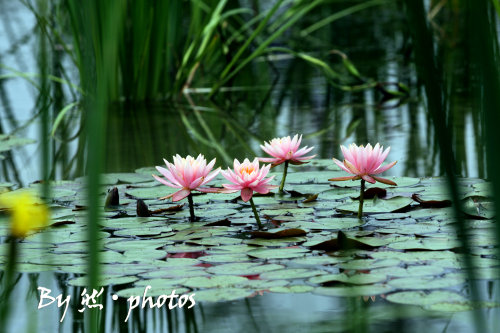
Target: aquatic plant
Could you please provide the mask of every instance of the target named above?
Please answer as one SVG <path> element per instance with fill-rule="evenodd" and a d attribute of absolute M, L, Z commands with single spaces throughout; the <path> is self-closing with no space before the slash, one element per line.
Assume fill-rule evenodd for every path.
<path fill-rule="evenodd" d="M 361 184 L 359 201 L 358 218 L 361 218 L 363 209 L 364 194 L 365 186 L 365 180 L 373 184 L 377 181 L 386 184 L 396 186 L 397 184 L 390 180 L 376 176 L 377 175 L 389 169 L 395 165 L 397 161 L 392 162 L 383 166 L 382 165 L 390 150 L 390 146 L 385 150 L 377 143 L 374 148 L 368 143 L 365 148 L 363 145 L 358 146 L 354 143 L 349 146 L 348 150 L 345 146 L 341 145 L 341 149 L 344 156 L 343 163 L 333 157 L 333 161 L 343 170 L 354 175 L 352 176 L 331 178 L 329 181 L 361 180 Z"/>
<path fill-rule="evenodd" d="M 302 135 L 299 137 L 297 133 L 292 140 L 290 136 L 279 138 L 274 138 L 268 142 L 264 142 L 264 146 L 260 145 L 261 149 L 273 157 L 271 158 L 258 158 L 261 162 L 272 163 L 272 167 L 285 163 L 282 180 L 279 189 L 279 193 L 283 192 L 285 181 L 287 174 L 288 164 L 298 165 L 306 163 L 305 161 L 313 158 L 317 155 L 303 156 L 315 148 L 306 146 L 298 150 L 302 139 Z"/>
<path fill-rule="evenodd" d="M 9 214 L 10 228 L 10 238 L 8 241 L 8 252 L 6 264 L 4 270 L 5 275 L 2 279 L 4 288 L 0 293 L 0 297 L 3 301 L 0 310 L 0 331 L 4 331 L 4 324 L 9 314 L 10 308 L 8 301 L 14 285 L 14 274 L 16 267 L 18 252 L 18 241 L 28 236 L 31 231 L 37 230 L 47 226 L 49 219 L 49 211 L 45 204 L 31 192 L 27 191 L 19 193 L 5 193 L 0 196 L 0 208 L 6 209 Z"/>
<path fill-rule="evenodd" d="M 32 192 L 24 191 L 21 193 L 17 193 L 13 194 L 7 193 L 0 196 L 0 208 L 3 207 L 7 209 L 10 214 L 10 235 L 14 238 L 24 238 L 32 231 L 45 227 L 47 225 L 49 218 L 49 210 Z"/>
<path fill-rule="evenodd" d="M 174 164 L 170 163 L 164 159 L 164 161 L 168 169 L 158 166 L 156 168 L 168 181 L 155 175 L 152 176 L 161 183 L 167 186 L 179 189 L 179 190 L 160 199 L 172 198 L 172 201 L 178 201 L 188 197 L 190 212 L 190 220 L 194 221 L 195 219 L 192 195 L 192 191 L 196 191 L 208 193 L 214 193 L 218 189 L 203 187 L 218 175 L 220 168 L 211 172 L 216 161 L 215 157 L 207 166 L 207 161 L 201 153 L 196 159 L 189 155 L 184 159 L 178 154 L 173 157 Z"/>
<path fill-rule="evenodd" d="M 247 158 L 241 164 L 236 158 L 234 161 L 234 171 L 229 168 L 227 171 L 221 171 L 221 174 L 233 184 L 223 184 L 223 187 L 227 190 L 222 190 L 226 193 L 233 193 L 241 190 L 241 197 L 244 202 L 250 201 L 254 215 L 260 229 L 263 228 L 252 198 L 254 191 L 263 194 L 267 194 L 272 189 L 278 186 L 268 184 L 274 177 L 265 178 L 269 171 L 271 165 L 267 165 L 260 168 L 258 158 L 255 158 L 251 163 Z"/>

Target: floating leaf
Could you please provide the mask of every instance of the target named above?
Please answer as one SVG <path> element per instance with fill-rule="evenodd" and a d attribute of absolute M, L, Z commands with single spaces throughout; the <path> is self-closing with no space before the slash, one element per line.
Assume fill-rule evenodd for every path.
<path fill-rule="evenodd" d="M 413 194 L 412 197 L 413 200 L 419 203 L 422 207 L 427 208 L 439 208 L 448 207 L 452 204 L 451 200 L 446 200 L 448 199 L 442 200 L 422 200 L 418 194 Z"/>
<path fill-rule="evenodd" d="M 294 258 L 304 256 L 307 251 L 309 250 L 300 248 L 282 248 L 278 249 L 259 249 L 248 252 L 249 256 L 262 259 L 277 259 Z"/>
<path fill-rule="evenodd" d="M 448 274 L 441 277 L 426 276 L 412 277 L 400 278 L 391 280 L 387 283 L 395 288 L 406 289 L 431 289 L 446 288 L 458 285 L 465 283 L 465 279 L 461 275 L 455 274 Z"/>
<path fill-rule="evenodd" d="M 367 296 L 371 296 L 383 294 L 387 294 L 393 290 L 393 288 L 387 285 L 381 284 L 377 284 L 375 285 L 364 286 L 342 287 L 319 287 L 313 290 L 313 293 L 321 295 L 329 296 L 346 297 Z"/>
<path fill-rule="evenodd" d="M 260 275 L 261 279 L 300 279 L 307 278 L 318 275 L 324 274 L 326 272 L 319 270 L 313 270 L 301 268 L 294 268 L 296 269 L 286 268 L 288 269 L 276 270 L 272 271 L 263 273 Z"/>
<path fill-rule="evenodd" d="M 237 263 L 225 264 L 214 266 L 207 268 L 207 272 L 214 274 L 229 275 L 255 275 L 270 271 L 278 270 L 284 268 L 284 265 L 271 264 L 267 264 L 263 265 L 259 263 L 253 262 L 247 262 L 243 263 Z"/>
<path fill-rule="evenodd" d="M 358 274 L 348 275 L 344 273 L 336 274 L 328 274 L 315 277 L 309 279 L 309 282 L 315 284 L 320 284 L 325 285 L 332 284 L 332 282 L 340 282 L 348 284 L 354 284 L 358 285 L 378 283 L 387 280 L 387 275 L 380 273 L 374 273 L 372 272 L 368 274 Z"/>
<path fill-rule="evenodd" d="M 269 291 L 279 293 L 304 293 L 312 291 L 314 289 L 312 286 L 304 285 L 293 285 L 291 286 L 287 286 L 273 287 L 269 288 Z"/>
<path fill-rule="evenodd" d="M 185 286 L 192 288 L 227 288 L 240 285 L 246 282 L 248 279 L 244 277 L 232 275 L 226 275 L 222 276 L 218 276 L 204 277 L 205 276 L 187 278 L 181 283 Z"/>
<path fill-rule="evenodd" d="M 412 199 L 404 197 L 394 197 L 390 199 L 365 200 L 363 210 L 366 213 L 381 213 L 392 212 L 400 210 L 410 206 L 413 201 Z M 344 204 L 337 207 L 337 210 L 343 212 L 350 212 L 357 213 L 359 206 L 359 201 L 354 201 L 349 203 Z"/>
<path fill-rule="evenodd" d="M 471 216 L 478 218 L 490 219 L 495 216 L 494 207 L 494 203 L 490 199 L 483 197 L 469 197 L 464 200 L 462 207 L 465 213 Z"/>
<path fill-rule="evenodd" d="M 456 303 L 467 302 L 467 298 L 457 293 L 449 291 L 441 291 L 436 291 L 427 292 L 419 291 L 406 291 L 394 293 L 387 295 L 386 299 L 391 302 L 395 303 L 425 306 L 434 304 L 443 303 Z"/>
<path fill-rule="evenodd" d="M 303 230 L 298 228 L 292 228 L 288 229 L 282 228 L 278 228 L 280 229 L 274 229 L 270 231 L 253 231 L 250 233 L 253 237 L 260 238 L 273 239 L 289 237 L 293 237 L 306 235 L 306 231 Z"/>
<path fill-rule="evenodd" d="M 194 299 L 198 302 L 218 302 L 235 300 L 245 298 L 252 295 L 253 291 L 248 289 L 238 288 L 225 288 L 223 289 L 212 289 L 197 291 L 195 291 Z"/>

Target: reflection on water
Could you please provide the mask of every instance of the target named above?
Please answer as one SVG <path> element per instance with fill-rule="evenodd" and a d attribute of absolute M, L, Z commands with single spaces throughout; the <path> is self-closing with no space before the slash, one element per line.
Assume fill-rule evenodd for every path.
<path fill-rule="evenodd" d="M 198 303 L 191 309 L 184 308 L 171 310 L 165 305 L 159 309 L 139 308 L 132 310 L 128 322 L 124 323 L 130 305 L 123 297 L 114 302 L 110 296 L 117 291 L 107 286 L 103 293 L 103 310 L 99 312 L 103 320 L 101 324 L 102 331 L 111 332 L 165 332 L 178 333 L 201 332 L 401 332 L 473 332 L 472 313 L 466 312 L 451 313 L 427 311 L 419 307 L 392 304 L 384 300 L 384 296 L 377 296 L 374 300 L 367 298 L 328 297 L 310 294 L 285 294 L 267 293 L 236 301 L 212 303 L 208 302 Z M 69 277 L 63 274 L 41 273 L 23 275 L 13 293 L 14 301 L 12 305 L 14 314 L 10 331 L 20 331 L 53 332 L 58 330 L 64 332 L 86 332 L 84 316 L 94 310 L 85 309 L 82 313 L 81 297 L 82 287 L 65 287 L 65 280 Z M 43 286 L 52 290 L 51 295 L 71 295 L 71 304 L 62 323 L 58 323 L 63 313 L 64 305 L 57 312 L 55 303 L 39 310 L 36 309 L 39 304 L 37 286 Z M 498 288 L 498 282 L 486 282 L 481 285 L 481 293 L 490 301 Z M 493 332 L 498 323 L 496 319 L 500 313 L 498 308 L 486 310 L 487 327 Z"/>
<path fill-rule="evenodd" d="M 320 71 L 313 68 L 302 60 L 286 56 L 269 59 L 276 71 L 265 76 L 268 83 L 256 88 L 251 80 L 247 85 L 224 90 L 216 98 L 208 99 L 204 89 L 191 89 L 190 99 L 182 97 L 176 104 L 158 102 L 136 105 L 117 103 L 110 109 L 106 133 L 106 171 L 129 171 L 142 166 L 158 164 L 162 157 L 169 157 L 175 153 L 194 154 L 201 152 L 208 156 L 216 156 L 222 165 L 228 163 L 230 159 L 262 154 L 258 145 L 264 140 L 297 132 L 304 133 L 308 145 L 315 145 L 319 157 L 326 158 L 339 155 L 339 144 L 377 142 L 392 146 L 390 159 L 396 159 L 400 162 L 388 172 L 394 175 L 421 176 L 441 175 L 443 170 L 439 163 L 439 150 L 410 54 L 411 44 L 403 15 L 394 5 L 361 12 L 350 20 L 342 20 L 334 23 L 332 29 L 336 34 L 319 41 L 310 37 L 310 45 L 300 45 L 301 49 L 316 54 L 325 54 L 340 72 L 337 55 L 328 55 L 329 50 L 338 49 L 346 53 L 364 77 L 378 82 L 403 83 L 409 87 L 410 96 L 390 99 L 377 88 L 353 92 L 346 92 L 331 86 Z M 446 56 L 445 61 L 446 78 L 450 81 L 447 118 L 452 127 L 453 139 L 457 155 L 457 170 L 464 177 L 485 177 L 482 120 L 470 99 L 470 83 L 463 79 L 464 50 L 444 40 L 437 45 Z M 32 115 L 35 100 L 28 83 L 19 78 L 0 81 L 2 108 L 0 115 L 0 132 L 38 138 L 38 119 Z M 52 175 L 57 179 L 73 178 L 84 173 L 84 138 L 80 130 L 82 119 L 81 111 L 76 107 L 61 123 L 52 143 Z M 34 40 L 23 35 L 23 27 L 31 25 L 34 19 L 28 10 L 20 5 L 16 6 L 3 4 L 12 16 L 20 17 L 18 21 L 4 20 L 0 33 L 10 37 L 0 41 L 1 61 L 7 66 L 26 71 L 36 71 L 34 55 L 26 46 L 33 46 Z M 27 183 L 40 178 L 37 144 L 18 150 L 0 162 L 3 166 L 0 180 Z M 66 104 L 73 99 L 67 88 L 63 88 L 60 93 Z M 454 22 L 434 22 L 444 29 Z M 62 58 L 61 65 L 68 66 L 67 61 Z"/>

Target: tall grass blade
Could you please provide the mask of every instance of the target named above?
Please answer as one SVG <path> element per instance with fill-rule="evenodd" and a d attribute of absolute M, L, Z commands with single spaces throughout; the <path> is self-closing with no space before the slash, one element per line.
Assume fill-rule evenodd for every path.
<path fill-rule="evenodd" d="M 471 269 L 472 263 L 470 241 L 467 232 L 465 216 L 461 208 L 462 203 L 459 198 L 454 148 L 452 144 L 449 126 L 446 121 L 446 110 L 445 106 L 441 71 L 441 67 L 434 53 L 433 37 L 427 21 L 423 1 L 406 0 L 405 6 L 408 23 L 412 27 L 411 31 L 415 52 L 414 56 L 417 67 L 417 74 L 424 86 L 428 111 L 431 116 L 440 151 L 440 164 L 444 169 L 453 204 L 453 208 L 457 221 L 457 233 L 461 242 L 464 261 L 471 292 L 471 301 L 479 301 L 479 291 Z M 484 319 L 480 309 L 475 309 L 474 314 L 474 323 L 477 332 L 485 332 Z"/>

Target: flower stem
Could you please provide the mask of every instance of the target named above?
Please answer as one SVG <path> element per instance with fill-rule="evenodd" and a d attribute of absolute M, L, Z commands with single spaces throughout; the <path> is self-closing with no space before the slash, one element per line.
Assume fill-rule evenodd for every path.
<path fill-rule="evenodd" d="M 9 311 L 10 307 L 9 302 L 10 295 L 14 286 L 13 285 L 13 279 L 15 271 L 17 251 L 17 246 L 18 240 L 13 237 L 9 241 L 9 251 L 7 261 L 5 268 L 4 283 L 4 289 L 0 291 L 0 295 L 2 302 L 0 308 L 0 327 L 0 332 L 4 332 L 6 328 L 5 326 L 9 315 Z"/>
<path fill-rule="evenodd" d="M 196 217 L 195 218 L 194 209 L 194 205 L 192 195 L 192 193 L 191 192 L 188 196 L 188 200 L 190 212 L 190 222 L 194 222 Z"/>
<path fill-rule="evenodd" d="M 361 181 L 361 186 L 359 200 L 358 217 L 359 218 L 361 218 L 363 213 L 364 194 L 365 188 L 365 181 L 363 178 Z"/>
<path fill-rule="evenodd" d="M 281 183 L 279 189 L 279 193 L 282 194 L 283 192 L 285 181 L 287 174 L 287 172 L 289 161 L 285 161 L 284 169 L 282 178 Z"/>
<path fill-rule="evenodd" d="M 258 215 L 255 205 L 253 201 L 253 198 L 250 198 L 250 202 L 254 215 L 259 227 L 259 229 L 262 229 L 262 224 Z"/>

